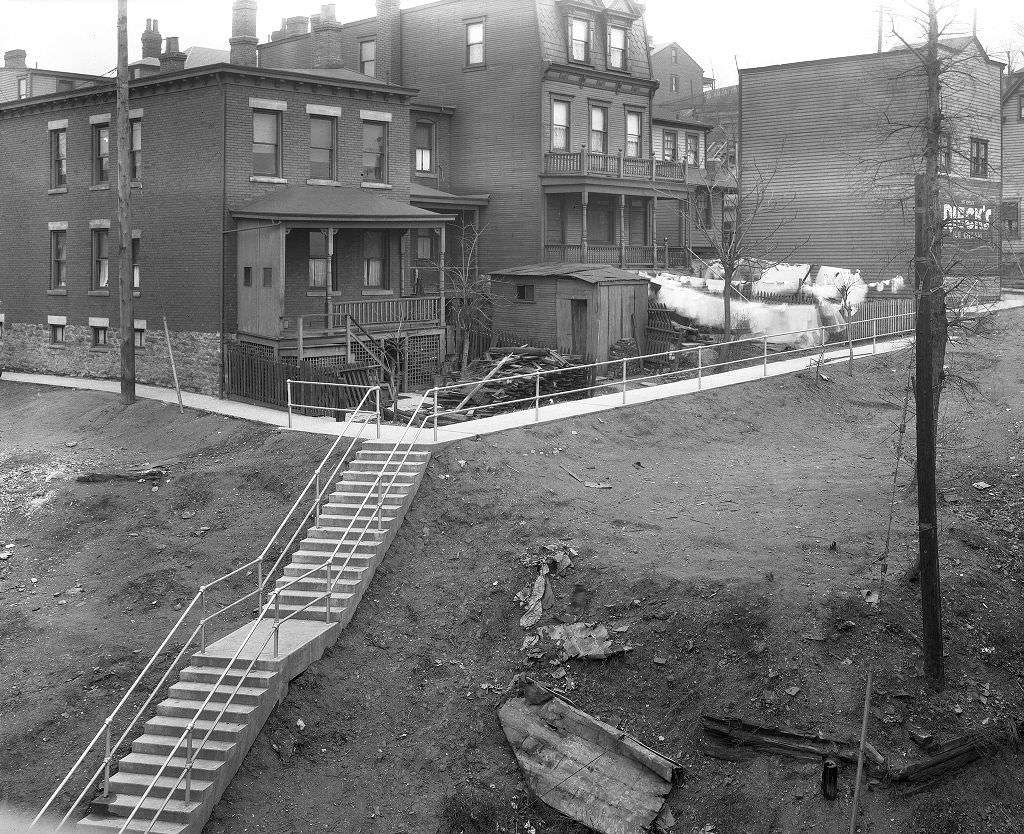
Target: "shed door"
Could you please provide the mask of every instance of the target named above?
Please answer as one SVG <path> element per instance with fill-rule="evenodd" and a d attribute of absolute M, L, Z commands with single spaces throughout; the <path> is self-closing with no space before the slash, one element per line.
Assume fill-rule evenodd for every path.
<path fill-rule="evenodd" d="M 588 330 L 587 326 L 588 310 L 587 300 L 571 299 L 571 347 L 573 355 L 586 357 L 588 353 Z"/>

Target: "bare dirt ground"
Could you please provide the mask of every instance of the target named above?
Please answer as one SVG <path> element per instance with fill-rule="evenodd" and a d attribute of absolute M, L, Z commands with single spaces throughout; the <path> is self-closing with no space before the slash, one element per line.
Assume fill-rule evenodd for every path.
<path fill-rule="evenodd" d="M 850 738 L 858 734 L 866 674 L 877 680 L 868 738 L 897 765 L 923 757 L 906 733 L 912 723 L 945 738 L 1024 713 L 1020 635 L 1024 491 L 1019 483 L 1024 405 L 1024 313 L 1000 314 L 990 334 L 951 347 L 950 370 L 975 386 L 947 391 L 940 473 L 947 689 L 937 696 L 926 688 L 920 671 L 917 587 L 901 579 L 915 548 L 916 509 L 909 489 L 913 455 L 913 416 L 892 490 L 909 355 L 893 354 L 857 363 L 853 379 L 833 365 L 826 383 L 806 373 L 463 442 L 436 453 L 409 516 L 354 620 L 325 658 L 294 682 L 206 827 L 211 834 L 296 831 L 411 832 L 580 831 L 529 798 L 495 715 L 500 689 L 523 670 L 564 688 L 575 703 L 682 761 L 687 775 L 670 797 L 678 833 L 847 831 L 854 773 L 844 768 L 837 802 L 824 801 L 818 789 L 819 767 L 764 755 L 729 763 L 701 754 L 699 716 L 731 714 Z M 0 383 L 0 460 L 4 474 L 0 538 L 17 544 L 0 577 L 0 789 L 0 802 L 36 806 L 92 733 L 140 661 L 133 649 L 155 647 L 181 599 L 260 545 L 326 446 L 323 441 L 145 404 L 126 414 L 103 395 L 50 392 Z M 863 796 L 862 832 L 1015 832 L 1024 829 L 1024 795 L 1019 754 L 1006 750 L 920 789 L 873 784 Z M 522 557 L 561 542 L 580 552 L 574 569 L 553 583 L 557 604 L 544 615 L 624 626 L 633 651 L 605 662 L 530 658 L 513 596 L 534 576 Z M 67 479 L 93 460 L 174 461 L 169 484 L 84 485 Z M 583 479 L 611 483 L 612 490 L 585 489 L 566 469 Z M 896 499 L 888 559 L 883 563 L 893 493 Z M 51 596 L 81 581 L 82 595 Z M 863 589 L 880 593 L 877 606 L 862 602 Z M 178 507 L 194 507 L 198 516 L 183 522 Z"/>

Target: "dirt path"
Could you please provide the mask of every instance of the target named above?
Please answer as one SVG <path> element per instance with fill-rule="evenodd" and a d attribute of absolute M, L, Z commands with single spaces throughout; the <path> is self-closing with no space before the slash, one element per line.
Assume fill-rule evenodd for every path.
<path fill-rule="evenodd" d="M 296 680 L 206 827 L 213 834 L 301 831 L 412 832 L 576 831 L 529 800 L 494 713 L 501 687 L 524 668 L 564 688 L 577 703 L 684 762 L 688 779 L 670 797 L 679 832 L 712 834 L 846 830 L 854 777 L 844 769 L 837 803 L 820 798 L 817 767 L 764 756 L 730 764 L 699 753 L 698 715 L 728 713 L 842 735 L 856 735 L 866 672 L 873 669 L 878 684 L 870 738 L 898 764 L 921 756 L 904 729 L 911 721 L 945 736 L 1007 716 L 1024 716 L 1019 636 L 1021 560 L 1020 428 L 1024 427 L 1024 314 L 1007 312 L 998 318 L 998 332 L 952 349 L 950 367 L 977 385 L 967 408 L 949 392 L 940 482 L 950 502 L 943 506 L 943 570 L 950 686 L 941 696 L 925 692 L 918 667 L 916 588 L 898 580 L 914 548 L 915 509 L 907 491 L 912 464 L 901 464 L 887 575 L 881 571 L 909 356 L 896 353 L 858 364 L 852 380 L 834 366 L 831 384 L 803 374 L 462 442 L 437 453 L 410 514 L 353 622 L 325 659 Z M 1009 752 L 918 793 L 873 785 L 864 798 L 863 832 L 1013 832 L 1024 811 L 1019 759 Z M 568 543 L 580 553 L 573 571 L 555 582 L 556 605 L 546 614 L 626 626 L 631 653 L 603 664 L 529 657 L 513 597 L 532 577 L 522 558 L 548 543 Z M 227 483 L 246 483 L 233 507 L 269 526 L 283 510 L 281 479 L 259 463 L 270 458 L 281 472 L 308 472 L 315 443 L 212 418 L 193 419 L 195 455 L 222 425 L 248 454 L 190 457 L 194 487 L 213 497 Z M 0 691 L 0 745 L 18 756 L 54 727 L 70 732 L 60 706 Z M 25 774 L 0 766 L 0 801 L 36 802 L 74 746 L 70 742 Z M 91 636 L 96 652 L 123 643 L 124 616 L 158 637 L 161 609 L 148 613 L 148 591 Z M 240 527 L 224 517 L 222 539 L 195 538 L 196 562 L 210 571 L 241 555 Z M 80 678 L 62 686 L 67 703 L 92 717 L 117 689 Z M 4 679 L 20 671 L 46 638 L 47 620 L 30 620 L 20 666 L 0 657 Z M 141 539 L 170 541 L 178 522 L 155 511 L 137 524 Z M 97 558 L 117 537 L 53 581 L 98 584 Z M 182 595 L 190 577 L 167 555 L 149 549 L 146 571 L 167 571 Z M 69 678 L 81 663 L 56 656 L 46 662 L 51 681 Z M 129 485 L 119 509 L 149 506 Z M 122 444 L 138 459 L 158 452 L 138 452 L 144 433 Z M 587 489 L 564 469 L 583 479 L 610 483 L 611 490 Z M 881 592 L 877 607 L 860 601 L 863 588 Z M 4 612 L 25 595 L 9 591 L 0 600 Z M 67 535 L 57 515 L 40 530 Z M 903 454 L 913 460 L 912 419 Z M 169 418 L 163 432 L 184 430 L 179 420 Z M 994 486 L 983 493 L 970 486 L 982 478 Z M 114 408 L 98 425 L 111 429 Z"/>

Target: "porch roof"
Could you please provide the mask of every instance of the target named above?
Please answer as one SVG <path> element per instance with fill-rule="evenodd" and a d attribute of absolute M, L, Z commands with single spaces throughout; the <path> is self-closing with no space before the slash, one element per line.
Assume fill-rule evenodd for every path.
<path fill-rule="evenodd" d="M 454 216 L 436 213 L 385 197 L 362 188 L 297 185 L 288 187 L 249 202 L 231 212 L 235 218 L 271 219 L 307 223 L 315 223 L 342 228 L 410 228 L 433 227 L 454 219 Z"/>
<path fill-rule="evenodd" d="M 436 189 L 415 182 L 410 184 L 410 201 L 414 203 L 443 206 L 455 208 L 468 207 L 479 207 L 489 205 L 490 194 L 458 195 Z"/>
<path fill-rule="evenodd" d="M 647 277 L 607 264 L 573 263 L 542 263 L 491 271 L 491 276 L 512 277 L 550 278 L 570 278 L 593 284 L 612 283 L 648 283 Z"/>

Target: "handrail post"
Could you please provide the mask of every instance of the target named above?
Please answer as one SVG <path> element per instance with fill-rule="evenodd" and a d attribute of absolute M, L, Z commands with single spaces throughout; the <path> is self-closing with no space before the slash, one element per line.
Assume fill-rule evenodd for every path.
<path fill-rule="evenodd" d="M 288 427 L 292 429 L 292 407 L 291 384 L 291 379 L 286 379 L 287 400 L 288 420 Z"/>
<path fill-rule="evenodd" d="M 193 726 L 191 723 L 186 730 L 187 747 L 186 751 L 185 776 L 185 803 L 191 802 L 191 776 L 193 757 Z"/>
<path fill-rule="evenodd" d="M 206 586 L 201 586 L 200 589 L 201 611 L 200 634 L 200 647 L 202 652 L 205 652 L 206 646 L 206 636 L 205 632 L 206 618 Z"/>
<path fill-rule="evenodd" d="M 331 620 L 331 607 L 332 585 L 331 581 L 332 567 L 332 563 L 329 559 L 327 566 L 327 577 L 325 601 L 325 621 L 328 625 Z"/>
<path fill-rule="evenodd" d="M 374 388 L 375 398 L 376 424 L 376 439 L 380 440 L 381 434 L 381 410 L 380 391 L 380 387 L 378 386 Z"/>
<path fill-rule="evenodd" d="M 315 490 L 316 494 L 314 499 L 315 503 L 315 519 L 314 526 L 319 527 L 320 516 L 321 482 L 321 468 L 319 465 L 315 472 Z"/>
<path fill-rule="evenodd" d="M 104 775 L 103 796 L 106 797 L 109 795 L 110 768 L 111 757 L 112 753 L 111 750 L 110 717 L 105 721 L 105 746 L 104 769 Z"/>
<path fill-rule="evenodd" d="M 262 607 L 263 574 L 263 568 L 262 557 L 257 564 L 257 580 L 258 584 L 257 601 L 257 611 Z"/>
<path fill-rule="evenodd" d="M 438 395 L 438 390 L 435 386 L 433 390 L 433 439 L 436 444 L 438 438 L 437 427 L 438 426 L 437 422 L 439 406 Z"/>
<path fill-rule="evenodd" d="M 702 390 L 702 373 L 703 369 L 702 362 L 702 347 L 699 345 L 697 349 L 698 353 L 698 390 Z"/>
<path fill-rule="evenodd" d="M 872 341 L 872 353 L 875 354 L 876 352 L 877 325 L 877 318 L 873 318 L 872 321 L 873 326 Z"/>
<path fill-rule="evenodd" d="M 627 399 L 627 366 L 625 357 L 623 357 L 622 362 L 622 401 L 625 406 Z"/>
<path fill-rule="evenodd" d="M 278 657 L 279 645 L 280 611 L 280 592 L 275 589 L 274 596 L 274 615 L 273 638 L 273 655 L 275 659 Z"/>
<path fill-rule="evenodd" d="M 768 351 L 767 350 L 767 333 L 763 338 L 763 376 L 767 378 Z"/>
<path fill-rule="evenodd" d="M 539 422 L 540 392 L 540 374 L 539 370 L 535 374 L 535 405 L 534 414 L 535 422 Z"/>

